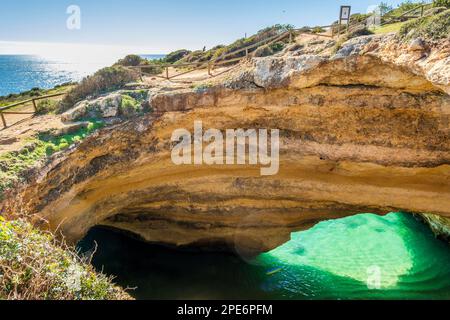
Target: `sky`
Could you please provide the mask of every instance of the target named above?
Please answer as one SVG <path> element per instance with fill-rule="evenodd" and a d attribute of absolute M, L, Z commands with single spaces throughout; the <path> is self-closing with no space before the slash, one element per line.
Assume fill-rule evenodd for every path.
<path fill-rule="evenodd" d="M 2 13 L 0 21 L 0 54 L 83 55 L 91 53 L 110 53 L 163 54 L 182 48 L 194 50 L 229 43 L 246 35 L 250 35 L 265 27 L 278 23 L 289 23 L 297 27 L 321 25 L 329 25 L 338 18 L 340 5 L 352 5 L 352 12 L 366 13 L 368 7 L 379 4 L 382 0 L 316 0 L 312 1 L 298 0 L 129 0 L 14 0 L 0 0 L 0 9 Z M 72 4 L 80 8 L 80 28 L 71 29 L 67 28 L 67 20 L 72 18 L 72 10 L 68 15 L 67 10 Z M 394 6 L 398 5 L 402 0 L 383 0 Z"/>

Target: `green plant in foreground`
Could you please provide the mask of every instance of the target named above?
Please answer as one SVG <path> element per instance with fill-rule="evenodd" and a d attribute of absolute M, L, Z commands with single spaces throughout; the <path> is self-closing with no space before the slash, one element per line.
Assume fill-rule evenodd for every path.
<path fill-rule="evenodd" d="M 37 230 L 31 225 L 23 220 L 7 221 L 0 216 L 0 299 L 15 299 L 24 300 L 28 299 L 39 300 L 85 300 L 130 299 L 127 293 L 112 284 L 111 279 L 104 275 L 96 272 L 92 266 L 80 259 L 74 250 L 55 238 L 51 233 Z"/>
<path fill-rule="evenodd" d="M 94 120 L 89 122 L 87 126 L 72 133 L 58 136 L 54 136 L 49 134 L 40 134 L 35 138 L 30 140 L 28 144 L 19 151 L 10 152 L 0 155 L 0 200 L 2 200 L 4 191 L 10 188 L 16 183 L 20 181 L 23 173 L 34 166 L 39 161 L 55 153 L 66 149 L 73 144 L 82 140 L 90 134 L 103 126 L 103 123 Z"/>

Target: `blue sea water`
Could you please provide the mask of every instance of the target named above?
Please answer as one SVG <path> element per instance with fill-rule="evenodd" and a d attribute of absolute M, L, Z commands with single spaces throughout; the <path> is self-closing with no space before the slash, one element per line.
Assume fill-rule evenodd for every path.
<path fill-rule="evenodd" d="M 93 73 L 99 69 L 111 64 L 110 63 L 99 59 L 90 61 L 69 61 L 48 59 L 44 57 L 29 55 L 0 55 L 0 96 L 4 96 L 13 93 L 18 93 L 29 90 L 36 87 L 43 89 L 49 89 L 57 85 L 72 81 L 79 81 L 84 77 Z M 149 59 L 158 59 L 164 57 L 164 55 L 152 55 L 142 55 L 142 57 Z"/>

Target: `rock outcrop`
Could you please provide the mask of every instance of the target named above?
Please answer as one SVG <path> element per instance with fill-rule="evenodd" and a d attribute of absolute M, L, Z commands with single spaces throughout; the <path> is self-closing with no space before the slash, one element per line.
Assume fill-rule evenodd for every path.
<path fill-rule="evenodd" d="M 143 90 L 124 90 L 122 91 L 116 92 L 92 99 L 84 100 L 78 103 L 71 109 L 61 115 L 61 120 L 64 122 L 71 122 L 86 118 L 115 118 L 121 116 L 132 116 L 144 111 L 145 106 L 142 102 L 146 100 L 147 96 L 147 91 Z"/>
<path fill-rule="evenodd" d="M 426 56 L 417 58 L 418 50 L 408 51 L 409 44 L 399 44 L 393 37 L 367 36 L 348 41 L 334 55 L 329 41 L 310 43 L 278 56 L 254 59 L 232 74 L 203 89 L 189 88 L 180 89 L 154 88 L 149 91 L 148 102 L 153 112 L 101 130 L 67 152 L 57 155 L 37 174 L 3 204 L 3 211 L 36 215 L 35 221 L 47 220 L 53 228 L 60 228 L 69 240 L 78 241 L 92 226 L 102 225 L 129 231 L 148 241 L 176 245 L 228 245 L 237 249 L 269 250 L 288 240 L 292 231 L 307 229 L 322 220 L 338 218 L 364 212 L 384 214 L 394 211 L 417 213 L 427 212 L 445 218 L 450 218 L 450 117 L 449 52 L 443 47 L 429 48 Z M 276 176 L 261 176 L 258 165 L 175 165 L 171 160 L 171 136 L 174 130 L 184 128 L 192 132 L 196 120 L 202 120 L 204 128 L 215 128 L 221 131 L 239 128 L 264 128 L 280 130 L 280 170 Z"/>

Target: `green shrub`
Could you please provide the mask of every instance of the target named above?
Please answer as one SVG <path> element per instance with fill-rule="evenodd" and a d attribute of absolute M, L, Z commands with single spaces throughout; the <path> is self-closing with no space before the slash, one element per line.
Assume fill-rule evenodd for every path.
<path fill-rule="evenodd" d="M 321 27 L 315 27 L 311 30 L 311 34 L 312 33 L 316 34 L 325 32 L 326 30 Z"/>
<path fill-rule="evenodd" d="M 155 75 L 156 74 L 160 74 L 163 70 L 161 66 L 164 62 L 164 59 L 149 60 L 139 57 L 141 56 L 135 55 L 129 55 L 124 58 L 118 61 L 114 66 L 122 66 L 126 67 L 135 66 L 142 66 L 141 71 L 145 74 Z M 136 73 L 137 75 L 137 71 L 136 69 Z"/>
<path fill-rule="evenodd" d="M 270 47 L 274 53 L 276 53 L 282 51 L 284 49 L 285 45 L 283 42 L 277 42 L 272 44 L 271 43 Z"/>
<path fill-rule="evenodd" d="M 137 55 L 131 54 L 133 55 L 128 55 L 124 58 L 119 60 L 116 64 L 116 65 L 125 66 L 138 66 L 142 64 L 147 59 L 144 59 Z"/>
<path fill-rule="evenodd" d="M 41 114 L 39 115 L 46 114 L 54 113 L 58 110 L 59 104 L 59 102 L 55 100 L 50 99 L 46 99 L 44 100 L 38 101 L 36 106 L 37 108 L 37 114 Z"/>
<path fill-rule="evenodd" d="M 51 233 L 38 230 L 23 220 L 7 221 L 0 216 L 0 299 L 29 300 L 108 300 L 131 299 L 128 295 L 121 289 L 112 284 L 111 279 L 104 275 L 96 272 L 92 266 L 82 260 L 76 253 L 74 249 L 69 247 L 63 242 L 56 240 Z"/>
<path fill-rule="evenodd" d="M 361 36 L 373 34 L 374 33 L 365 27 L 367 26 L 362 25 L 361 26 L 355 27 L 347 34 L 346 38 L 349 39 L 350 39 Z"/>
<path fill-rule="evenodd" d="M 424 16 L 433 16 L 438 14 L 442 12 L 447 10 L 447 8 L 445 7 L 432 7 L 424 12 Z"/>
<path fill-rule="evenodd" d="M 142 110 L 141 106 L 143 106 L 137 100 L 130 96 L 126 94 L 123 94 L 120 109 L 121 114 L 125 116 L 130 117 L 139 114 Z"/>
<path fill-rule="evenodd" d="M 266 46 L 259 47 L 256 51 L 255 49 L 254 56 L 257 57 L 264 57 L 269 56 L 274 54 L 274 53 L 273 49 L 269 46 L 266 45 Z"/>
<path fill-rule="evenodd" d="M 176 51 L 175 51 L 168 54 L 163 60 L 167 63 L 174 63 L 178 61 L 187 55 L 191 53 L 191 51 L 185 49 L 181 49 Z"/>
<path fill-rule="evenodd" d="M 120 66 L 114 66 L 112 67 L 108 67 L 101 69 L 91 76 L 85 78 L 65 96 L 60 105 L 59 112 L 63 112 L 73 107 L 76 103 L 85 99 L 90 96 L 93 96 L 120 89 L 128 83 L 138 80 L 138 73 Z"/>
<path fill-rule="evenodd" d="M 450 0 L 434 0 L 433 2 L 433 6 L 436 7 L 443 7 L 450 8 Z"/>
<path fill-rule="evenodd" d="M 450 33 L 450 9 L 433 16 L 427 16 L 409 21 L 402 26 L 399 32 L 399 36 L 405 40 L 413 39 L 411 38 L 421 37 L 433 40 L 437 40 L 448 37 Z"/>
<path fill-rule="evenodd" d="M 144 74 L 155 75 L 159 74 L 163 72 L 163 68 L 160 64 L 152 62 L 141 68 L 142 73 Z"/>
<path fill-rule="evenodd" d="M 68 147 L 76 142 L 80 141 L 99 128 L 103 126 L 103 122 L 94 121 L 90 121 L 86 128 L 81 128 L 75 132 L 59 136 L 55 136 L 48 134 L 42 134 L 32 140 L 20 151 L 8 152 L 0 155 L 0 200 L 2 200 L 5 191 L 11 188 L 14 184 L 23 180 L 22 174 L 34 166 L 39 161 L 46 158 L 54 153 L 68 148 Z"/>
<path fill-rule="evenodd" d="M 406 0 L 408 1 L 404 1 L 398 5 L 398 7 L 392 10 L 388 13 L 388 16 L 393 17 L 397 17 L 413 9 L 418 7 L 420 5 L 426 3 L 423 1 L 419 2 L 415 2 L 410 0 Z"/>
<path fill-rule="evenodd" d="M 385 2 L 381 2 L 378 7 L 379 7 L 381 15 L 385 15 L 386 14 L 392 10 L 393 10 L 393 7 L 389 5 L 389 4 Z"/>

